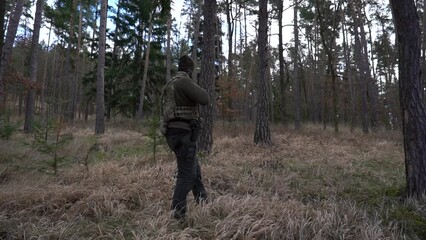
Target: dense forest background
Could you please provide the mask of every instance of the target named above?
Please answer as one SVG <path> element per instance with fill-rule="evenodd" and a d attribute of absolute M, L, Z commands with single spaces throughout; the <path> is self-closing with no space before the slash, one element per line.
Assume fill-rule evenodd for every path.
<path fill-rule="evenodd" d="M 337 239 L 426 239 L 426 111 L 425 107 L 426 51 L 426 1 L 402 0 L 268 0 L 114 0 L 0 0 L 0 7 L 0 177 L 0 239 Z M 197 62 L 193 77 L 209 94 L 210 104 L 199 109 L 204 120 L 198 144 L 198 154 L 209 199 L 208 203 L 197 205 L 189 195 L 188 221 L 182 224 L 171 218 L 170 204 L 176 169 L 174 156 L 158 132 L 160 95 L 164 85 L 177 71 L 177 59 L 185 53 Z"/>
<path fill-rule="evenodd" d="M 340 124 L 347 125 L 352 129 L 360 127 L 364 133 L 380 128 L 399 129 L 401 125 L 398 92 L 397 62 L 394 27 L 388 2 L 371 0 L 335 1 L 322 0 L 290 1 L 286 2 L 271 0 L 268 7 L 268 13 L 267 76 L 266 80 L 268 108 L 271 122 L 285 125 L 294 124 L 298 128 L 305 122 L 321 123 L 324 128 L 331 126 L 337 132 Z M 3 52 L 2 63 L 2 103 L 6 116 L 24 116 L 29 92 L 34 91 L 34 122 L 60 116 L 70 121 L 83 119 L 87 121 L 94 118 L 96 101 L 96 82 L 98 61 L 100 5 L 98 1 L 82 0 L 35 1 L 18 0 L 1 2 L 2 35 L 0 44 L 5 46 L 7 29 L 11 27 L 16 8 L 23 7 L 9 60 Z M 109 2 L 106 41 L 104 90 L 105 102 L 105 115 L 107 119 L 118 117 L 146 119 L 156 114 L 161 89 L 167 80 L 176 70 L 176 59 L 183 54 L 191 54 L 198 66 L 195 76 L 200 72 L 204 37 L 202 2 L 197 0 L 185 0 L 179 19 L 172 18 L 171 12 L 174 5 L 171 1 L 145 1 L 119 0 L 115 2 Z M 256 113 L 258 66 L 257 47 L 258 1 L 242 0 L 218 1 L 215 40 L 215 93 L 217 100 L 214 109 L 214 118 L 232 121 L 254 122 Z M 45 36 L 35 46 L 36 12 L 42 7 L 41 25 Z M 417 1 L 417 8 L 421 21 L 424 15 L 423 1 Z M 421 53 L 424 60 L 426 45 Z"/>

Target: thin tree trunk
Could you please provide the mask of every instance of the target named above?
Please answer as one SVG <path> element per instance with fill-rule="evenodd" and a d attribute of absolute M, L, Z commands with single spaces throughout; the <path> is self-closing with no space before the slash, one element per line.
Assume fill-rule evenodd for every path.
<path fill-rule="evenodd" d="M 85 109 L 85 91 L 84 84 L 79 84 L 79 110 L 78 119 L 81 120 L 83 115 L 83 109 Z M 87 59 L 87 55 L 83 53 L 82 58 L 82 67 L 81 71 L 82 73 L 86 73 L 89 65 Z"/>
<path fill-rule="evenodd" d="M 244 95 L 242 107 L 243 109 L 243 125 L 245 126 L 246 121 L 249 119 L 249 98 L 248 94 L 249 88 L 249 83 L 251 82 L 249 76 L 251 76 L 252 66 L 252 61 L 250 61 L 250 66 L 247 72 L 246 72 L 244 88 Z M 247 49 L 244 51 L 248 52 L 247 46 L 248 47 L 247 41 L 248 43 L 247 24 L 246 3 L 242 1 L 244 11 L 243 14 L 244 18 L 243 16 L 244 25 L 243 23 L 244 29 L 244 36 L 242 40 L 243 49 Z M 243 55 L 245 55 L 247 59 L 249 57 L 247 53 Z M 251 53 L 250 56 L 251 58 Z"/>
<path fill-rule="evenodd" d="M 295 125 L 295 129 L 299 131 L 301 128 L 301 94 L 300 89 L 299 68 L 299 59 L 298 55 L 299 47 L 299 41 L 298 20 L 298 1 L 300 0 L 294 0 L 294 41 L 295 41 L 293 61 L 294 69 L 294 93 L 295 119 L 294 117 Z"/>
<path fill-rule="evenodd" d="M 48 101 L 50 100 L 51 104 L 53 107 L 51 108 L 53 112 L 57 111 L 58 106 L 58 102 L 56 101 L 52 101 L 53 99 L 57 100 L 58 99 L 57 95 L 57 78 L 56 76 L 57 72 L 61 72 L 61 69 L 60 69 L 62 65 L 61 62 L 58 61 L 58 49 L 56 46 L 54 49 L 53 47 L 53 52 L 52 69 L 50 79 L 51 77 L 50 82 L 53 82 L 51 98 L 46 101 L 50 102 Z M 60 67 L 55 67 L 58 65 Z"/>
<path fill-rule="evenodd" d="M 228 77 L 229 81 L 231 81 L 233 77 L 233 71 L 234 71 L 232 55 L 233 53 L 233 38 L 234 24 L 232 14 L 232 0 L 226 0 L 226 15 L 228 30 Z"/>
<path fill-rule="evenodd" d="M 49 28 L 48 40 L 46 53 L 44 62 L 45 62 L 43 73 L 43 77 L 40 95 L 41 95 L 41 116 L 42 120 L 46 120 L 48 119 L 44 119 L 46 107 L 46 98 L 47 80 L 47 71 L 49 60 L 49 56 L 51 36 L 52 24 L 51 24 Z"/>
<path fill-rule="evenodd" d="M 198 61 L 198 57 L 197 53 L 198 49 L 198 42 L 200 30 L 200 25 L 202 10 L 201 4 L 198 3 L 198 1 L 196 1 L 197 11 L 195 17 L 194 24 L 193 43 L 193 47 L 192 51 L 191 56 L 194 62 L 194 66 L 197 66 Z M 197 68 L 195 68 L 192 76 L 195 82 L 198 82 L 197 77 L 198 79 L 198 72 Z"/>
<path fill-rule="evenodd" d="M 93 112 L 93 107 L 91 106 L 91 102 L 89 98 L 87 98 L 85 99 L 85 103 L 84 120 L 87 122 L 89 118 L 89 114 L 90 116 Z M 91 45 L 90 56 L 93 56 L 94 52 L 94 50 L 96 31 L 94 31 L 92 32 L 92 36 L 91 38 L 93 39 Z M 93 0 L 94 2 L 95 9 L 94 10 L 95 19 L 98 19 L 99 13 L 98 8 L 99 10 L 98 0 Z M 97 21 L 93 21 L 93 25 L 92 27 L 93 29 L 97 29 Z M 89 69 L 93 69 L 93 61 L 89 61 Z M 89 5 L 91 4 L 89 3 L 88 3 Z"/>
<path fill-rule="evenodd" d="M 30 71 L 29 69 L 30 77 L 30 84 L 27 95 L 26 108 L 25 114 L 24 131 L 26 133 L 31 133 L 33 129 L 32 130 L 32 126 L 34 119 L 35 92 L 34 86 L 37 79 L 38 54 L 38 45 L 41 25 L 44 0 L 37 0 L 36 6 L 36 10 L 34 24 L 30 56 Z"/>
<path fill-rule="evenodd" d="M 316 120 L 317 105 L 316 103 L 317 97 L 316 99 L 315 74 L 315 65 L 312 53 L 313 53 L 313 48 L 312 50 L 313 45 L 312 40 L 309 36 L 307 39 L 307 51 L 308 49 L 307 58 L 307 63 L 310 67 L 311 66 L 308 70 L 308 75 L 307 79 L 308 83 L 308 89 L 310 98 L 309 103 L 309 108 L 311 109 L 311 113 L 309 117 L 309 118 L 311 122 L 315 122 Z M 312 27 L 310 30 L 306 29 L 306 34 L 304 35 L 308 36 L 312 30 Z"/>
<path fill-rule="evenodd" d="M 236 11 L 235 16 L 236 16 L 234 20 L 234 35 L 233 42 L 234 40 L 233 47 L 233 53 L 236 54 L 237 54 L 237 47 L 238 49 L 237 43 L 238 33 L 237 28 L 238 30 L 238 24 L 240 17 L 238 17 L 242 14 L 240 14 L 240 10 L 241 8 L 239 3 L 236 3 L 235 5 Z"/>
<path fill-rule="evenodd" d="M 318 27 L 317 20 L 314 22 L 316 23 L 314 27 L 314 40 L 313 38 L 314 48 L 313 61 L 315 81 L 314 84 L 314 94 L 315 104 L 316 102 L 314 109 L 315 115 L 315 119 L 317 123 L 321 123 L 322 117 L 322 105 L 320 99 L 324 99 L 321 95 L 323 91 L 321 91 L 321 77 L 319 73 L 318 50 Z"/>
<path fill-rule="evenodd" d="M 376 114 L 375 118 L 376 124 L 376 126 L 373 126 L 373 131 L 374 130 L 376 130 L 374 128 L 379 127 L 379 119 L 378 115 L 379 101 L 379 90 L 381 81 L 377 79 L 377 70 L 374 63 L 374 54 L 371 54 L 370 59 L 371 63 L 372 79 L 371 83 L 372 83 L 373 90 L 375 101 L 376 106 L 373 106 L 373 110 L 375 110 Z M 374 42 L 374 40 L 372 34 L 372 29 L 371 22 L 370 20 L 368 25 L 369 31 L 369 42 Z"/>
<path fill-rule="evenodd" d="M 152 30 L 152 17 L 153 13 L 151 13 L 149 20 L 148 40 L 146 49 L 144 67 L 143 76 L 140 93 L 140 100 L 138 112 L 138 117 L 141 121 L 143 118 L 143 108 L 145 93 L 145 91 L 147 79 L 149 63 L 150 51 L 151 38 Z"/>
<path fill-rule="evenodd" d="M 82 5 L 81 0 L 78 2 L 80 3 L 79 18 L 78 30 L 77 45 L 75 60 L 75 68 L 73 86 L 72 107 L 72 111 L 74 118 L 77 116 L 78 109 L 79 103 L 79 87 L 81 71 L 80 60 L 81 38 L 82 40 L 82 9 L 83 9 Z"/>
<path fill-rule="evenodd" d="M 423 72 L 422 77 L 423 86 L 426 87 L 426 1 L 423 1 L 423 15 L 422 34 L 422 74 Z M 426 88 L 423 92 L 423 97 L 425 105 L 426 103 Z"/>
<path fill-rule="evenodd" d="M 116 24 L 115 27 L 115 32 L 113 40 L 113 49 L 111 67 L 115 69 L 114 71 L 118 71 L 119 72 L 122 67 L 118 60 L 119 56 L 118 55 L 118 45 L 119 47 L 118 38 L 119 32 L 122 31 L 121 26 L 118 25 L 120 24 Z M 112 82 L 110 82 L 108 92 L 105 100 L 106 114 L 106 119 L 108 122 L 111 118 L 112 110 L 111 102 L 111 99 L 114 93 L 115 87 L 115 83 L 116 79 L 114 78 L 109 80 Z M 119 0 L 117 4 L 117 8 L 116 17 L 118 20 L 121 16 L 121 14 L 122 0 Z"/>
<path fill-rule="evenodd" d="M 71 102 L 67 103 L 67 108 L 66 108 L 68 112 L 67 117 L 72 120 L 74 120 L 75 116 L 75 107 L 74 102 L 75 104 L 76 86 L 77 84 L 75 76 L 75 70 L 72 69 L 72 55 L 73 43 L 75 43 L 75 34 L 74 30 L 75 20 L 75 14 L 74 14 L 77 7 L 77 0 L 72 0 L 72 7 L 70 11 L 69 39 L 68 43 L 67 54 L 67 58 L 65 72 L 65 77 L 68 81 L 67 80 L 67 84 L 70 84 L 70 92 L 65 95 L 65 96 L 69 96 L 69 94 L 71 94 L 70 98 Z"/>
<path fill-rule="evenodd" d="M 247 20 L 247 13 L 246 8 L 247 6 L 245 1 L 243 1 L 244 7 L 244 47 L 247 47 L 248 45 L 248 38 L 247 25 L 248 27 Z"/>
<path fill-rule="evenodd" d="M 267 84 L 268 102 L 270 118 L 269 118 L 271 123 L 275 123 L 274 114 L 272 100 L 273 99 L 272 84 L 271 70 L 270 66 L 272 65 L 271 61 L 272 63 L 271 50 L 270 52 L 268 48 L 267 55 L 267 67 L 266 74 Z M 272 45 L 271 44 L 270 41 L 270 37 L 268 40 L 268 46 Z M 269 32 L 269 36 L 271 34 L 270 30 Z"/>
<path fill-rule="evenodd" d="M 143 79 L 143 53 L 145 41 L 144 34 L 145 28 L 144 24 L 141 19 L 140 21 L 139 19 L 137 28 L 138 28 L 136 35 L 137 42 L 136 42 L 133 64 L 137 74 L 133 74 L 132 78 L 134 78 L 132 80 L 134 87 L 139 89 L 139 94 L 141 91 Z M 136 119 L 140 119 L 140 113 L 139 108 L 141 104 L 140 97 L 142 96 L 139 96 L 139 100 L 132 110 L 130 110 L 133 115 Z M 148 24 L 146 24 L 148 29 L 150 29 L 149 28 Z"/>
<path fill-rule="evenodd" d="M 350 111 L 349 115 L 350 121 L 350 129 L 352 133 L 355 128 L 355 121 L 356 117 L 355 106 L 355 100 L 353 90 L 353 81 L 351 73 L 350 48 L 349 50 L 347 39 L 346 21 L 344 20 L 345 18 L 344 11 L 342 11 L 342 20 L 343 18 L 342 29 L 343 42 L 345 61 L 345 75 L 349 85 L 348 87 L 349 91 Z"/>
<path fill-rule="evenodd" d="M 372 77 L 370 68 L 368 52 L 368 47 L 366 38 L 366 34 L 364 26 L 364 16 L 362 12 L 363 8 L 361 6 L 361 2 L 357 3 L 358 8 L 357 11 L 359 15 L 358 19 L 359 23 L 360 31 L 361 43 L 363 51 L 363 64 L 364 68 L 363 72 L 365 73 L 367 84 L 367 92 L 369 97 L 370 103 L 370 117 L 371 127 L 373 131 L 377 131 L 377 112 L 378 92 L 377 85 L 374 78 Z"/>
<path fill-rule="evenodd" d="M 166 58 L 166 81 L 169 81 L 171 78 L 171 43 L 172 19 L 171 20 L 172 16 L 170 12 L 168 15 L 167 22 L 167 39 Z"/>
<path fill-rule="evenodd" d="M 4 41 L 4 36 L 5 30 L 4 25 L 5 27 L 5 20 L 4 22 L 6 10 L 6 1 L 1 1 L 0 4 L 0 50 L 2 49 Z"/>
<path fill-rule="evenodd" d="M 285 92 L 286 88 L 285 84 L 284 67 L 285 62 L 284 57 L 283 36 L 283 1 L 278 1 L 278 25 L 279 29 L 278 34 L 278 38 L 279 42 L 278 47 L 278 51 L 279 57 L 278 55 L 279 63 L 279 73 L 280 99 L 280 103 L 281 107 L 280 110 L 282 121 L 282 122 L 285 126 L 286 120 L 286 112 L 285 103 L 286 105 L 285 96 Z"/>
<path fill-rule="evenodd" d="M 249 67 L 246 78 L 245 84 L 244 97 L 244 101 L 243 106 L 244 104 L 244 110 L 243 112 L 245 116 L 244 121 L 245 119 L 244 124 L 246 120 L 251 120 L 251 110 L 250 97 L 252 96 L 249 96 L 250 83 L 252 82 L 252 76 L 254 61 L 250 61 L 249 63 Z"/>
<path fill-rule="evenodd" d="M 105 131 L 105 110 L 104 81 L 105 61 L 106 39 L 107 10 L 108 0 L 101 0 L 100 24 L 99 31 L 99 54 L 98 61 L 97 78 L 96 87 L 97 91 L 96 96 L 96 112 L 95 133 L 98 134 L 103 134 Z"/>

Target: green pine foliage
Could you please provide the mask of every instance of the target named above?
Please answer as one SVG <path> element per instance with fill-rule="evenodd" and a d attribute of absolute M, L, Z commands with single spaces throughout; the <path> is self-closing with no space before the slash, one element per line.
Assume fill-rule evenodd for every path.
<path fill-rule="evenodd" d="M 0 138 L 4 140 L 9 140 L 13 134 L 17 131 L 20 124 L 18 123 L 11 122 L 7 115 L 3 114 L 1 114 L 0 117 Z"/>
<path fill-rule="evenodd" d="M 43 124 L 38 122 L 33 124 L 34 138 L 30 144 L 32 148 L 48 156 L 47 165 L 51 167 L 55 175 L 57 174 L 59 165 L 65 161 L 67 157 L 60 154 L 60 150 L 70 142 L 73 138 L 72 134 L 63 132 L 66 126 L 64 121 L 62 117 L 51 120 Z"/>
<path fill-rule="evenodd" d="M 112 18 L 115 24 L 115 29 L 107 29 L 109 30 L 107 35 L 113 43 L 107 47 L 105 78 L 105 98 L 107 118 L 113 117 L 116 115 L 120 115 L 133 118 L 137 112 L 140 96 L 140 90 L 144 68 L 144 60 L 146 51 L 147 43 L 146 35 L 150 24 L 153 24 L 153 28 L 150 51 L 150 59 L 148 73 L 148 80 L 146 85 L 144 110 L 152 110 L 155 103 L 155 98 L 160 94 L 158 90 L 165 84 L 166 80 L 165 72 L 166 72 L 164 48 L 166 42 L 167 32 L 166 23 L 168 10 L 170 10 L 170 1 L 161 1 L 157 2 L 129 0 L 131 1 L 118 1 L 117 8 L 113 12 Z M 96 73 L 94 69 L 83 77 L 83 84 L 87 87 L 86 95 L 89 100 L 93 100 L 96 93 L 95 83 L 96 77 Z M 149 14 L 153 14 L 152 22 L 149 21 Z M 94 55 L 90 57 L 96 58 L 96 51 L 93 51 Z"/>

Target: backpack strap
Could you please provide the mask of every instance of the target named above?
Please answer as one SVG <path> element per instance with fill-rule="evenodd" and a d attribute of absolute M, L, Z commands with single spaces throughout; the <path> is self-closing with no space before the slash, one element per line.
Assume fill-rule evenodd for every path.
<path fill-rule="evenodd" d="M 166 91 L 170 84 L 171 85 L 176 80 L 176 76 L 174 77 L 168 81 L 164 87 L 163 88 L 163 89 L 160 100 L 160 116 L 163 116 L 163 110 L 164 96 Z"/>

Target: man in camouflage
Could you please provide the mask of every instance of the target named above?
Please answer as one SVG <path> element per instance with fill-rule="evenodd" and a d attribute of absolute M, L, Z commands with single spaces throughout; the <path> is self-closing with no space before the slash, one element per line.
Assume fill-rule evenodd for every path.
<path fill-rule="evenodd" d="M 161 131 L 164 135 L 168 145 L 175 154 L 177 159 L 177 177 L 173 195 L 172 206 L 174 213 L 174 218 L 181 221 L 185 219 L 187 207 L 186 197 L 191 190 L 197 203 L 199 203 L 207 200 L 207 195 L 203 184 L 201 180 L 201 171 L 196 154 L 196 142 L 200 124 L 199 119 L 198 104 L 204 105 L 208 104 L 209 100 L 207 92 L 196 84 L 192 77 L 192 73 L 194 69 L 194 63 L 189 56 L 185 55 L 179 59 L 178 72 L 175 77 L 168 81 L 162 92 L 161 101 L 162 126 Z"/>

